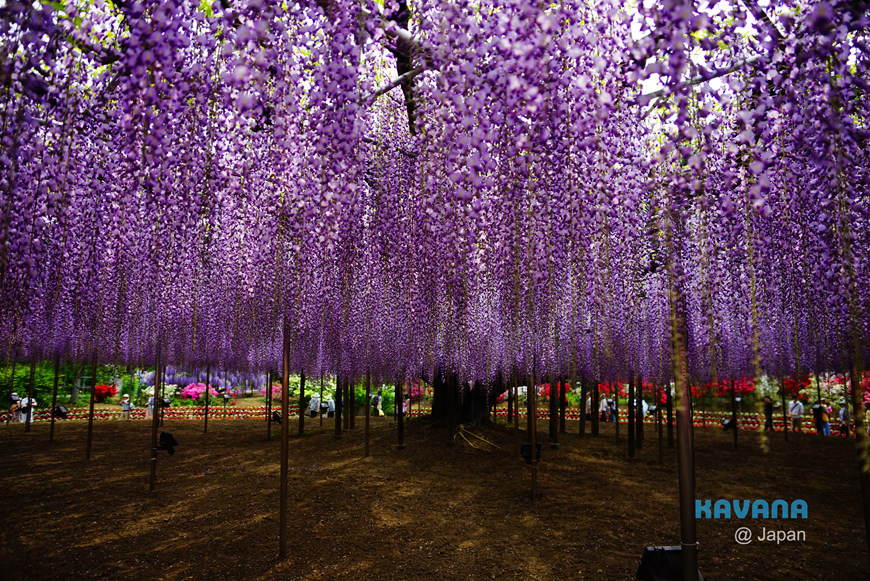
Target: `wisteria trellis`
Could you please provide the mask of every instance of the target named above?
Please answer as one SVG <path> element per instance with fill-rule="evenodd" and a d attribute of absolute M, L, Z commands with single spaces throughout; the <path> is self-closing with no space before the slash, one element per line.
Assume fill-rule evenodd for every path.
<path fill-rule="evenodd" d="M 2 130 L 0 182 L 0 338 L 7 358 L 54 357 L 149 363 L 159 340 L 170 362 L 259 371 L 278 367 L 284 322 L 293 334 L 293 368 L 361 376 L 368 370 L 387 379 L 438 367 L 484 382 L 537 361 L 538 372 L 613 377 L 632 370 L 655 379 L 670 376 L 672 303 L 685 321 L 689 372 L 694 378 L 843 368 L 866 355 L 870 298 L 868 170 L 868 18 L 866 2 L 632 2 L 414 1 L 401 28 L 395 1 L 229 2 L 97 2 L 8 2 L 0 9 Z M 399 42 L 412 49 L 413 70 L 397 83 L 394 55 Z M 415 116 L 409 124 L 405 96 L 413 96 Z"/>

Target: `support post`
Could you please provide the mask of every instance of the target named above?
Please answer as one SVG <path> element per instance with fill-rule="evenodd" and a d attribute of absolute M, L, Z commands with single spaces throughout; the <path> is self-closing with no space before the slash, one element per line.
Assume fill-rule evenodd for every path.
<path fill-rule="evenodd" d="M 281 440 L 280 463 L 279 500 L 279 560 L 286 559 L 287 535 L 288 487 L 289 433 L 288 403 L 289 397 L 289 329 L 286 321 L 284 325 L 283 350 L 283 365 L 281 411 Z"/>
<path fill-rule="evenodd" d="M 788 439 L 788 433 L 790 428 L 787 413 L 787 406 L 783 375 L 781 374 L 779 379 L 780 381 L 780 386 L 782 405 L 782 411 L 784 427 L 784 435 L 786 442 Z"/>
<path fill-rule="evenodd" d="M 355 391 L 356 393 L 356 385 L 355 381 L 348 382 L 348 394 L 350 414 L 349 419 L 349 426 L 351 430 L 355 430 L 355 419 L 357 411 L 356 406 Z"/>
<path fill-rule="evenodd" d="M 365 416 L 364 437 L 365 441 L 364 448 L 364 458 L 369 457 L 370 443 L 370 427 L 371 403 L 371 382 L 370 371 L 367 371 L 365 379 Z"/>
<path fill-rule="evenodd" d="M 666 401 L 667 423 L 667 432 L 668 448 L 674 448 L 674 433 L 673 410 L 673 396 L 671 389 L 670 382 L 668 382 L 666 386 Z"/>
<path fill-rule="evenodd" d="M 97 363 L 96 358 L 96 350 L 93 355 L 92 370 L 91 392 L 89 408 L 88 424 L 86 448 L 86 459 L 90 460 L 91 453 L 93 430 L 93 422 L 95 398 L 95 391 L 97 379 L 96 374 Z"/>
<path fill-rule="evenodd" d="M 405 449 L 404 434 L 404 418 L 405 414 L 404 407 L 404 387 L 398 376 L 396 379 L 395 390 L 396 411 L 397 417 L 398 440 L 397 449 Z"/>
<path fill-rule="evenodd" d="M 643 446 L 644 434 L 643 387 L 642 375 L 638 374 L 636 386 L 637 403 L 635 412 L 637 420 L 636 423 L 636 447 L 639 451 Z"/>
<path fill-rule="evenodd" d="M 549 410 L 548 419 L 550 446 L 551 449 L 559 449 L 560 445 L 558 441 L 558 381 L 557 377 L 554 373 L 550 378 L 549 401 Z"/>
<path fill-rule="evenodd" d="M 211 389 L 210 384 L 210 366 L 211 365 L 207 364 L 206 379 L 206 392 L 204 422 L 204 433 L 207 433 L 210 393 Z M 156 397 L 155 400 L 156 403 Z"/>
<path fill-rule="evenodd" d="M 30 368 L 29 385 L 27 397 L 29 401 L 28 410 L 26 414 L 26 419 L 25 432 L 29 432 L 31 429 L 31 425 L 33 418 L 35 383 L 35 374 L 36 358 L 34 357 L 31 362 Z"/>
<path fill-rule="evenodd" d="M 635 396 L 634 377 L 631 373 L 629 377 L 628 388 L 628 448 L 629 458 L 634 458 L 636 454 L 635 448 L 636 440 L 636 431 Z"/>
<path fill-rule="evenodd" d="M 566 409 L 567 405 L 566 398 L 566 382 L 563 377 L 559 385 L 559 402 L 560 406 L 559 415 L 559 433 L 566 434 Z"/>
<path fill-rule="evenodd" d="M 663 443 L 663 431 L 662 416 L 661 393 L 661 386 L 657 384 L 655 387 L 656 419 L 658 438 L 658 455 L 660 464 L 664 464 Z"/>
<path fill-rule="evenodd" d="M 344 382 L 337 370 L 336 377 L 336 386 L 334 402 L 335 406 L 334 418 L 334 439 L 341 439 L 342 423 L 342 415 L 344 399 Z"/>
<path fill-rule="evenodd" d="M 599 413 L 600 401 L 600 388 L 598 380 L 593 380 L 592 407 L 592 418 L 591 435 L 594 437 L 599 435 L 599 423 L 600 417 Z"/>
<path fill-rule="evenodd" d="M 515 388 L 516 383 L 515 374 L 511 379 L 515 380 L 508 385 L 507 408 L 507 415 L 506 419 L 508 423 L 512 423 L 513 419 L 513 396 Z"/>
<path fill-rule="evenodd" d="M 271 370 L 267 374 L 267 393 L 266 397 L 267 401 L 266 410 L 267 437 L 267 441 L 271 441 L 271 426 L 272 404 L 272 381 Z"/>
<path fill-rule="evenodd" d="M 614 405 L 613 412 L 615 426 L 615 439 L 616 443 L 619 443 L 620 437 L 620 428 L 619 405 L 618 396 L 619 398 L 619 381 L 617 379 L 612 382 L 612 392 Z"/>
<path fill-rule="evenodd" d="M 733 431 L 734 449 L 737 450 L 738 448 L 738 434 L 737 413 L 736 390 L 736 383 L 734 377 L 731 377 L 731 392 L 732 414 L 732 425 Z"/>
<path fill-rule="evenodd" d="M 303 368 L 300 377 L 299 404 L 298 416 L 299 420 L 298 425 L 298 436 L 301 438 L 304 434 L 304 419 L 307 409 L 303 409 L 305 392 L 305 373 Z M 283 424 L 283 417 L 282 422 Z"/>
<path fill-rule="evenodd" d="M 579 436 L 581 437 L 585 436 L 587 409 L 586 401 L 588 396 L 588 386 L 585 374 L 581 379 L 581 397 L 579 425 Z"/>
<path fill-rule="evenodd" d="M 158 439 L 158 428 L 159 420 L 157 412 L 158 398 L 158 387 L 160 383 L 161 365 L 161 343 L 158 341 L 156 352 L 153 403 L 152 414 L 152 437 L 150 470 L 149 485 L 149 490 L 153 491 L 156 486 L 157 453 Z"/>
<path fill-rule="evenodd" d="M 321 371 L 320 386 L 320 400 L 319 398 L 320 403 L 317 411 L 319 419 L 319 425 L 322 429 L 323 423 L 323 416 L 322 409 L 324 401 L 323 397 L 324 391 L 324 376 L 323 371 Z"/>
<path fill-rule="evenodd" d="M 59 380 L 59 355 L 56 355 L 55 359 L 53 385 L 52 400 L 51 408 L 50 427 L 49 442 L 53 442 L 55 425 L 55 415 L 54 411 L 57 405 L 57 396 Z"/>
<path fill-rule="evenodd" d="M 533 364 L 530 387 L 527 391 L 528 399 L 529 433 L 531 448 L 531 456 L 532 460 L 531 465 L 531 499 L 537 495 L 537 475 L 538 469 L 537 446 L 536 419 L 536 384 L 534 370 L 534 362 Z"/>

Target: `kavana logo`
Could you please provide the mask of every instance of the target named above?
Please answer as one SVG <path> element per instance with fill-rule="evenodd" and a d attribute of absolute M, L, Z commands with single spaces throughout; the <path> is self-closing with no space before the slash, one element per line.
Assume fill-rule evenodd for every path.
<path fill-rule="evenodd" d="M 791 502 L 779 499 L 770 503 L 764 499 L 752 500 L 733 500 L 719 499 L 714 501 L 709 499 L 705 500 L 695 499 L 695 515 L 697 519 L 743 518 L 764 519 L 776 518 L 787 519 L 807 519 L 807 502 L 799 499 Z"/>

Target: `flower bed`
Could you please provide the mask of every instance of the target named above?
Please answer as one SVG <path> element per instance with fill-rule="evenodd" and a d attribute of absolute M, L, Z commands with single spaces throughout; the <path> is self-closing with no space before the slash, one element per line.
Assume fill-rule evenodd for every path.
<path fill-rule="evenodd" d="M 265 420 L 267 407 L 225 407 L 218 405 L 209 407 L 209 419 L 261 419 Z M 203 419 L 205 415 L 205 406 L 187 406 L 185 407 L 172 407 L 164 409 L 164 419 Z M 94 420 L 119 420 L 122 412 L 118 410 L 94 410 Z M 73 408 L 68 411 L 67 419 L 57 421 L 88 420 L 89 408 Z M 51 420 L 50 409 L 36 409 L 31 422 L 46 422 Z M 145 409 L 140 407 L 131 411 L 131 419 L 145 419 Z M 0 422 L 7 422 L 10 418 L 11 414 L 7 411 L 0 413 Z M 298 415 L 298 406 L 290 405 L 288 413 L 292 415 Z M 280 407 L 272 407 L 273 411 L 280 411 Z"/>

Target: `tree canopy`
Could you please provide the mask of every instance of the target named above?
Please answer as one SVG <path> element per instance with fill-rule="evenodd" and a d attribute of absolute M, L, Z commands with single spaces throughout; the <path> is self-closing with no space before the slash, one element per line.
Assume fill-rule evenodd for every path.
<path fill-rule="evenodd" d="M 492 0 L 371 0 L 164 2 L 7 2 L 0 10 L 0 341 L 7 358 L 55 357 L 140 363 L 151 361 L 158 342 L 171 362 L 255 370 L 277 367 L 286 328 L 296 370 L 390 377 L 441 368 L 481 382 L 517 370 L 605 378 L 632 371 L 651 377 L 670 377 L 676 335 L 686 342 L 688 371 L 696 378 L 840 368 L 867 355 L 870 300 L 870 153 L 868 138 L 868 3 L 859 1 L 623 2 Z"/>

